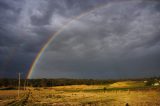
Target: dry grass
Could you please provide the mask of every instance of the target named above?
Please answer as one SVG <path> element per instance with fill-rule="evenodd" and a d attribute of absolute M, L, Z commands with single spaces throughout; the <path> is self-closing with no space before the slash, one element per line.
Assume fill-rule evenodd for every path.
<path fill-rule="evenodd" d="M 109 85 L 81 85 L 65 86 L 61 86 L 49 88 L 29 88 L 28 92 L 29 96 L 25 101 L 25 105 L 30 106 L 34 105 L 41 106 L 45 105 L 60 106 L 125 106 L 127 102 L 130 106 L 160 106 L 160 90 L 156 89 L 128 90 L 106 90 L 106 92 L 102 91 L 105 86 L 107 89 L 114 88 L 128 87 L 130 88 L 139 86 L 141 87 L 145 85 L 141 82 L 136 82 L 128 81 L 126 82 L 119 82 Z M 2 98 L 1 101 L 0 102 L 0 106 L 2 106 L 5 104 L 9 103 L 12 100 L 16 98 L 17 92 L 16 90 L 11 90 L 7 91 L 0 91 L 0 94 Z M 9 97 L 14 97 L 10 99 L 3 98 L 4 96 Z M 21 92 L 21 96 L 23 93 L 25 92 Z M 10 101 L 6 101 L 9 100 L 11 100 Z"/>
<path fill-rule="evenodd" d="M 110 85 L 109 84 L 109 88 L 128 88 L 139 87 L 143 87 L 145 85 L 143 81 L 125 81 L 121 82 L 117 82 Z"/>
<path fill-rule="evenodd" d="M 70 92 L 50 90 L 50 92 L 46 89 L 44 89 L 39 92 L 42 92 L 38 96 L 39 93 L 35 91 L 33 95 L 37 95 L 36 98 L 39 98 L 41 101 L 41 103 L 49 103 L 56 106 L 57 105 L 61 104 L 66 105 L 89 105 L 112 106 L 125 106 L 126 103 L 130 104 L 132 106 L 159 106 L 160 104 L 160 95 L 159 91 L 154 90 L 140 91 L 106 91 L 105 93 L 101 91 L 102 92 L 81 92 L 83 91 L 75 92 Z"/>
<path fill-rule="evenodd" d="M 18 91 L 16 90 L 0 90 L 0 106 L 4 106 L 3 105 L 11 102 L 17 99 L 18 95 Z M 20 91 L 20 97 L 21 97 L 26 93 L 24 91 Z"/>

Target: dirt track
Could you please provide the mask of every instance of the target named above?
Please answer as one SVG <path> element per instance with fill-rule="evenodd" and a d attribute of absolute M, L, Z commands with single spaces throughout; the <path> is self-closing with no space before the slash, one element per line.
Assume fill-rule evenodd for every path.
<path fill-rule="evenodd" d="M 35 103 L 39 101 L 35 99 L 32 94 L 31 90 L 29 90 L 22 96 L 20 97 L 22 98 L 16 99 L 6 104 L 5 106 L 29 106 L 29 104 Z"/>

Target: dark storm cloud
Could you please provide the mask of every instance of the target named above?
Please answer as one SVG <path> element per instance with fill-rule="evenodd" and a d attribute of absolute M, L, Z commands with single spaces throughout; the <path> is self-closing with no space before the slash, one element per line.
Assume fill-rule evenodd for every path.
<path fill-rule="evenodd" d="M 47 1 L 41 0 L 1 0 L 0 3 L 0 57 L 0 69 L 2 74 L 0 76 L 3 77 L 14 77 L 14 72 L 21 71 L 25 73 L 29 70 L 30 65 L 34 59 L 36 55 L 42 46 L 52 34 L 53 33 L 63 26 L 63 24 L 67 22 L 77 15 L 93 7 L 99 3 L 96 1 L 92 1 L 90 0 L 86 2 L 80 1 L 82 0 L 76 1 L 68 0 L 45 0 Z M 21 63 L 26 64 L 26 67 L 22 67 Z M 23 56 L 19 55 L 23 53 Z M 24 61 L 27 60 L 29 61 Z M 3 68 L 6 67 L 8 68 Z"/>
<path fill-rule="evenodd" d="M 42 77 L 41 72 L 44 77 L 59 77 L 82 78 L 125 78 L 146 77 L 151 76 L 158 75 L 160 69 L 159 65 L 160 41 L 159 37 L 160 23 L 160 12 L 156 8 L 158 2 L 132 1 L 125 1 L 121 2 L 110 2 L 102 8 L 100 8 L 78 20 L 76 20 L 63 31 L 52 43 L 38 63 L 36 67 L 32 77 Z"/>
<path fill-rule="evenodd" d="M 75 17 L 100 5 L 107 4 L 102 8 L 98 9 L 91 13 L 79 19 L 74 21 L 72 25 L 68 26 L 55 40 L 50 46 L 44 54 L 44 56 L 38 64 L 36 69 L 43 73 L 42 74 L 35 74 L 41 77 L 44 72 L 49 72 L 51 76 L 46 75 L 46 77 L 85 77 L 99 78 L 99 76 L 105 77 L 123 77 L 123 73 L 127 76 L 135 77 L 142 76 L 149 76 L 152 71 L 154 76 L 159 71 L 158 62 L 159 64 L 160 42 L 159 44 L 160 38 L 159 34 L 160 26 L 160 15 L 159 2 L 155 1 L 137 0 L 138 1 L 114 0 L 113 1 L 107 0 L 42 0 L 1 0 L 0 3 L 0 70 L 0 77 L 6 77 L 4 76 L 15 77 L 13 73 L 21 71 L 25 75 L 29 69 L 32 62 L 40 49 L 51 35 L 57 31 L 67 22 L 71 20 Z M 144 71 L 145 65 L 149 71 L 145 73 Z M 138 70 L 136 71 L 129 71 L 131 66 L 133 70 Z M 119 76 L 116 74 L 119 69 Z"/>

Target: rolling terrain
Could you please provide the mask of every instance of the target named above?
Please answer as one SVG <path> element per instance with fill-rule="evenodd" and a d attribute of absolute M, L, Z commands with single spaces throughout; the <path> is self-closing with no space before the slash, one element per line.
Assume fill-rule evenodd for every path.
<path fill-rule="evenodd" d="M 120 81 L 111 84 L 99 85 L 72 85 L 64 86 L 44 87 L 27 87 L 26 90 L 20 90 L 20 96 L 18 99 L 17 94 L 17 90 L 0 90 L 0 106 L 128 106 L 126 105 L 133 106 L 159 106 L 160 104 L 160 86 L 145 86 L 145 83 L 142 81 Z"/>

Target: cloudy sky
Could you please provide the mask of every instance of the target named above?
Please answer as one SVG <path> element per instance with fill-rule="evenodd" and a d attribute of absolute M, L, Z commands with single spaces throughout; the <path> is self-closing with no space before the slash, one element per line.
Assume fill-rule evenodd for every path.
<path fill-rule="evenodd" d="M 65 25 L 66 27 L 59 34 L 50 44 L 44 52 L 34 68 L 31 78 L 94 78 L 98 79 L 125 78 L 135 78 L 156 76 L 160 75 L 160 2 L 156 0 L 87 0 L 0 0 L 0 73 L 0 77 L 17 77 L 17 73 L 21 72 L 24 78 L 26 76 L 35 58 L 39 51 L 51 36 Z M 80 16 L 79 20 L 74 18 Z M 71 19 L 73 23 L 65 24 L 71 21 Z"/>

